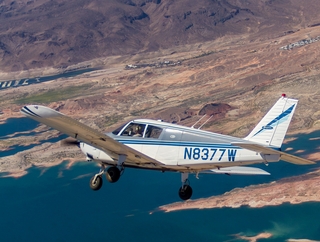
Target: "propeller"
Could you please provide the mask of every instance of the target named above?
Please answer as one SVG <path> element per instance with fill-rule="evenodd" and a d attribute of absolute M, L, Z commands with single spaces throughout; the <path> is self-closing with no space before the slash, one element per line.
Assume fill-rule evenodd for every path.
<path fill-rule="evenodd" d="M 69 137 L 65 139 L 60 141 L 60 146 L 79 146 L 80 143 L 81 142 L 73 138 Z"/>

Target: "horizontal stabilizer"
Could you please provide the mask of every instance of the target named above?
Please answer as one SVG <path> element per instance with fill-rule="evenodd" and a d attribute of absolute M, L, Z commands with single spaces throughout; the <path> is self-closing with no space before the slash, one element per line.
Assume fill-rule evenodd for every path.
<path fill-rule="evenodd" d="M 230 174 L 245 175 L 269 175 L 271 174 L 259 168 L 248 167 L 242 166 L 235 166 L 231 167 L 226 167 L 218 169 L 207 170 L 200 172 L 209 174 L 212 173 Z"/>
<path fill-rule="evenodd" d="M 271 148 L 265 147 L 263 146 L 258 144 L 241 142 L 242 143 L 238 142 L 236 143 L 232 143 L 232 145 L 238 146 L 242 148 L 257 152 L 263 154 L 268 155 L 272 155 L 272 154 L 276 155 L 280 155 L 280 159 L 287 162 L 300 165 L 304 165 L 315 164 L 315 162 L 296 156 L 280 151 Z"/>

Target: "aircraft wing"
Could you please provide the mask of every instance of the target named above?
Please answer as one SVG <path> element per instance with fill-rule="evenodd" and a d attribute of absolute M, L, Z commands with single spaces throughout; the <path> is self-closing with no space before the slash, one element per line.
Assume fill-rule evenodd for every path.
<path fill-rule="evenodd" d="M 137 166 L 137 165 L 148 168 L 161 169 L 163 164 L 152 158 L 143 154 L 142 153 L 122 144 L 121 143 L 102 133 L 95 130 L 84 124 L 61 113 L 47 107 L 38 105 L 29 105 L 22 108 L 21 111 L 23 114 L 37 121 L 55 129 L 70 136 L 74 138 L 106 152 L 109 156 L 115 160 L 118 160 L 120 155 L 125 155 L 126 157 L 124 164 L 129 165 Z"/>
<path fill-rule="evenodd" d="M 239 146 L 239 147 L 254 151 L 259 153 L 266 154 L 273 154 L 280 155 L 280 159 L 284 161 L 289 162 L 295 164 L 302 165 L 315 164 L 315 162 L 296 156 L 280 151 L 269 148 L 258 144 L 252 143 L 240 142 L 232 143 L 232 145 Z"/>

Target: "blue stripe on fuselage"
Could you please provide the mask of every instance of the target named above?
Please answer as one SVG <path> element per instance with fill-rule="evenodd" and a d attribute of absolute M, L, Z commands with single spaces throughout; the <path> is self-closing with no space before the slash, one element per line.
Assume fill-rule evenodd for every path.
<path fill-rule="evenodd" d="M 161 146 L 165 146 L 186 147 L 192 147 L 207 148 L 228 149 L 243 149 L 243 148 L 229 144 L 222 144 L 224 143 L 218 144 L 214 144 L 199 142 L 194 142 L 180 141 L 182 142 L 176 141 L 171 141 L 151 140 L 146 139 L 141 139 L 115 139 L 119 142 L 125 145 L 145 145 L 152 146 L 152 145 L 156 146 L 156 145 Z M 281 150 L 281 148 L 275 147 L 268 147 L 275 150 Z"/>
<path fill-rule="evenodd" d="M 175 141 L 169 141 L 149 140 L 127 140 L 129 139 L 124 140 L 120 139 L 116 141 L 118 141 L 123 144 L 128 145 L 150 145 L 167 146 L 186 147 L 201 147 L 220 148 L 224 148 L 231 149 L 229 148 L 237 149 L 241 149 L 240 147 L 229 144 L 214 144 L 198 142 L 187 142 L 181 141 L 183 142 Z"/>

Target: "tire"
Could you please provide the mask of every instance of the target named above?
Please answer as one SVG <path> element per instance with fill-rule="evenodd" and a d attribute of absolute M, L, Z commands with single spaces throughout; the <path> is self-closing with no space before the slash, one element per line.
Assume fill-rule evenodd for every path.
<path fill-rule="evenodd" d="M 179 192 L 179 197 L 183 200 L 187 200 L 191 198 L 192 194 L 192 190 L 191 186 L 187 185 L 182 186 L 184 187 L 180 187 Z"/>
<path fill-rule="evenodd" d="M 90 188 L 95 191 L 99 190 L 102 186 L 103 182 L 103 180 L 101 176 L 97 176 L 95 183 L 94 181 L 94 177 L 96 176 L 93 176 L 90 180 Z"/>
<path fill-rule="evenodd" d="M 117 182 L 119 180 L 121 173 L 120 175 L 120 171 L 117 167 L 113 166 L 111 167 L 109 167 L 106 172 L 106 176 L 107 180 L 111 183 Z"/>

